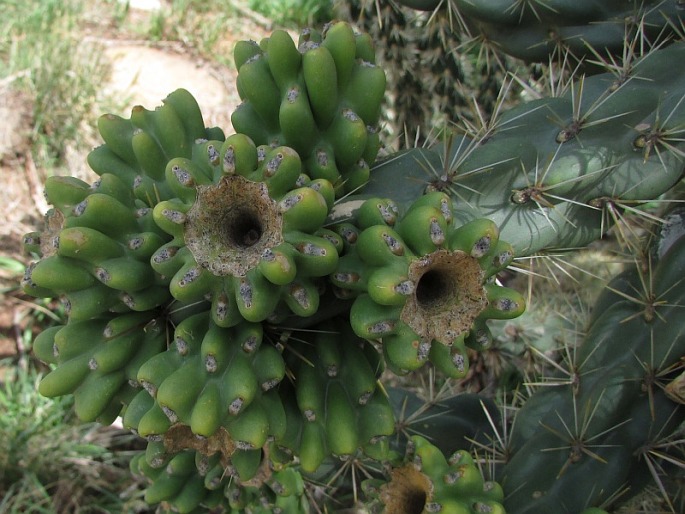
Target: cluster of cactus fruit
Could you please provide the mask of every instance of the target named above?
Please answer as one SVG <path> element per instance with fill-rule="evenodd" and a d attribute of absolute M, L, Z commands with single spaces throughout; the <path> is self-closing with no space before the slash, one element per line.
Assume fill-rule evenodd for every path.
<path fill-rule="evenodd" d="M 370 466 L 360 492 L 369 511 L 393 513 L 602 512 L 628 486 L 632 495 L 646 483 L 648 450 L 683 424 L 684 410 L 660 389 L 678 370 L 684 342 L 676 315 L 682 301 L 683 239 L 658 258 L 654 280 L 645 280 L 639 269 L 617 279 L 603 298 L 571 370 L 574 380 L 533 395 L 520 411 L 506 448 L 507 464 L 495 464 L 489 481 L 463 439 L 448 445 L 416 435 L 398 442 L 399 413 L 381 378 L 430 368 L 446 379 L 463 379 L 469 371 L 469 353 L 491 346 L 490 321 L 518 317 L 525 308 L 525 297 L 496 280 L 514 259 L 555 248 L 586 245 L 607 230 L 605 218 L 636 202 L 657 198 L 680 181 L 685 153 L 685 74 L 674 72 L 672 63 L 685 60 L 685 43 L 628 45 L 623 64 L 606 57 L 610 70 L 556 85 L 555 93 L 494 115 L 480 128 L 447 137 L 432 148 L 412 149 L 378 160 L 385 79 L 369 35 L 356 33 L 350 23 L 336 22 L 321 31 L 305 30 L 297 43 L 282 29 L 259 42 L 238 42 L 234 52 L 242 103 L 232 115 L 233 135 L 205 126 L 197 101 L 185 90 L 173 91 L 158 109 L 134 108 L 129 119 L 105 114 L 97 125 L 105 143 L 91 152 L 87 162 L 100 178 L 92 185 L 70 177 L 50 177 L 44 189 L 51 206 L 43 231 L 27 234 L 24 246 L 39 259 L 27 268 L 23 287 L 30 295 L 61 299 L 69 321 L 41 332 L 34 344 L 35 355 L 54 366 L 38 387 L 48 397 L 73 394 L 79 419 L 110 423 L 120 415 L 125 426 L 147 440 L 147 450 L 133 459 L 131 469 L 149 479 L 145 500 L 184 513 L 211 511 L 305 513 L 315 501 L 322 510 L 343 507 L 340 499 L 315 494 L 317 483 L 333 482 L 344 467 Z M 573 2 L 544 2 L 545 15 L 531 18 L 521 2 L 480 15 L 480 2 L 453 1 L 463 25 L 490 35 L 506 23 L 535 40 L 525 24 L 573 22 L 576 35 L 583 23 L 625 14 L 627 2 L 596 3 L 570 18 Z M 468 421 L 481 441 L 509 429 L 489 415 Z M 677 2 L 668 2 L 658 25 L 679 35 Z M 651 288 L 639 299 L 636 291 L 647 282 Z M 616 49 L 607 43 L 596 55 Z"/>

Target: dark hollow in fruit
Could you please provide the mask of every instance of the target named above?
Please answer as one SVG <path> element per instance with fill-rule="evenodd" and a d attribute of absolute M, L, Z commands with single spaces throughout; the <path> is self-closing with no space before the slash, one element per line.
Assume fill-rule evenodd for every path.
<path fill-rule="evenodd" d="M 447 302 L 454 296 L 454 289 L 458 286 L 451 275 L 443 270 L 433 268 L 422 275 L 416 288 L 416 299 L 419 305 L 424 309 L 429 309 L 433 306 L 438 306 Z"/>
<path fill-rule="evenodd" d="M 189 211 L 185 229 L 186 244 L 199 264 L 218 276 L 243 276 L 258 265 L 264 253 L 282 242 L 283 219 L 277 204 L 270 196 L 266 184 L 251 181 L 239 175 L 225 176 L 217 185 L 198 187 L 197 199 Z"/>
<path fill-rule="evenodd" d="M 234 209 L 228 212 L 225 227 L 227 241 L 231 244 L 238 247 L 247 248 L 256 244 L 261 238 L 263 231 L 259 213 L 249 208 L 242 209 Z"/>
<path fill-rule="evenodd" d="M 415 285 L 414 294 L 409 297 L 401 313 L 401 320 L 424 339 L 430 340 L 435 339 L 449 345 L 460 335 L 470 330 L 474 320 L 487 304 L 487 300 L 483 286 L 483 273 L 478 260 L 461 251 L 450 251 L 441 249 L 411 262 L 408 272 L 408 277 Z"/>

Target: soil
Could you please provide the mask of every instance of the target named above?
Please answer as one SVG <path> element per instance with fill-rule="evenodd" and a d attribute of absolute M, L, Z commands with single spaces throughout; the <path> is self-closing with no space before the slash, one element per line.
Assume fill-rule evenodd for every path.
<path fill-rule="evenodd" d="M 15 355 L 17 350 L 22 351 L 21 334 L 29 324 L 34 307 L 32 298 L 26 296 L 20 291 L 21 269 L 6 269 L 4 262 L 28 264 L 31 258 L 22 252 L 23 234 L 40 228 L 42 218 L 48 207 L 41 188 L 48 171 L 36 168 L 31 151 L 31 138 L 33 126 L 33 102 L 31 97 L 13 90 L 10 79 L 0 81 L 0 152 L 0 198 L 4 220 L 0 225 L 0 359 Z M 110 66 L 110 77 L 102 89 L 103 98 L 112 98 L 123 109 L 114 113 L 128 118 L 132 107 L 138 104 L 153 110 L 170 93 L 179 87 L 189 90 L 197 99 L 208 126 L 219 126 L 229 135 L 232 131 L 230 115 L 240 101 L 235 88 L 236 69 L 199 58 L 197 53 L 180 42 L 166 41 L 155 43 L 101 27 L 84 27 L 84 38 L 101 45 Z M 246 18 L 241 21 L 240 31 L 227 31 L 219 45 L 230 52 L 236 40 L 264 37 L 270 29 L 262 20 Z M 69 149 L 65 158 L 68 168 L 63 172 L 91 182 L 96 178 L 86 165 L 87 149 Z M 153 14 L 156 2 L 133 0 L 128 15 L 138 22 Z M 83 130 L 92 133 L 99 112 L 92 115 L 92 126 Z M 91 146 L 100 144 L 96 133 Z"/>
<path fill-rule="evenodd" d="M 195 60 L 177 45 L 173 45 L 159 48 L 128 42 L 109 41 L 105 54 L 111 63 L 111 74 L 109 83 L 104 87 L 104 93 L 111 96 L 119 96 L 126 99 L 125 113 L 129 112 L 134 105 L 142 105 L 149 109 L 159 105 L 168 94 L 178 88 L 187 89 L 197 99 L 208 126 L 220 126 L 227 132 L 231 132 L 230 115 L 240 100 L 233 87 L 237 73 L 233 69 Z"/>

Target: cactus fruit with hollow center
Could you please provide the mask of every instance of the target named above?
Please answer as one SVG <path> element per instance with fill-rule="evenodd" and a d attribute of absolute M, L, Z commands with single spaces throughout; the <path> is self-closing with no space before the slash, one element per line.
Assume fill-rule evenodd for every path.
<path fill-rule="evenodd" d="M 212 302 L 213 321 L 221 326 L 231 326 L 243 319 L 257 322 L 277 316 L 276 311 L 288 311 L 305 318 L 317 312 L 319 299 L 317 280 L 331 272 L 336 265 L 341 242 L 335 234 L 322 228 L 334 196 L 332 185 L 325 179 L 312 180 L 302 173 L 300 156 L 289 147 L 257 147 L 250 138 L 242 134 L 234 134 L 223 142 L 207 141 L 196 144 L 193 159 L 171 159 L 166 168 L 167 182 L 175 194 L 174 198 L 160 202 L 155 206 L 153 216 L 157 224 L 174 238 L 151 255 L 152 267 L 159 273 L 170 278 L 169 289 L 175 300 L 194 303 L 205 298 Z"/>
<path fill-rule="evenodd" d="M 364 201 L 355 212 L 351 221 L 340 225 L 337 229 L 344 237 L 346 229 L 354 234 L 331 279 L 339 295 L 345 297 L 356 296 L 350 312 L 350 323 L 356 334 L 370 340 L 381 339 L 386 362 L 394 372 L 403 374 L 417 369 L 429 360 L 446 375 L 455 378 L 464 377 L 469 369 L 466 348 L 467 341 L 480 346 L 487 344 L 479 334 L 485 330 L 486 319 L 504 319 L 519 316 L 525 308 L 525 301 L 519 292 L 494 284 L 494 275 L 510 264 L 513 258 L 512 246 L 500 240 L 498 227 L 491 220 L 479 219 L 460 226 L 456 224 L 449 196 L 439 192 L 433 192 L 414 201 L 401 216 L 394 201 L 374 198 Z"/>
<path fill-rule="evenodd" d="M 357 189 L 366 182 L 380 146 L 377 126 L 386 82 L 384 70 L 376 65 L 373 45 L 368 35 L 356 34 L 348 23 L 338 22 L 327 26 L 322 33 L 311 30 L 303 31 L 297 46 L 287 32 L 278 29 L 259 43 L 242 41 L 236 45 L 234 55 L 238 75 L 237 82 L 238 92 L 243 102 L 232 114 L 231 121 L 236 131 L 250 137 L 257 145 L 290 146 L 301 156 L 304 171 L 312 179 L 326 179 L 332 183 L 338 196 Z"/>
<path fill-rule="evenodd" d="M 389 471 L 389 479 L 371 479 L 364 482 L 363 486 L 367 495 L 374 499 L 373 512 L 400 514 L 428 513 L 437 512 L 447 514 L 467 514 L 485 512 L 504 514 L 505 510 L 503 506 L 504 494 L 502 488 L 495 482 L 484 480 L 480 470 L 469 453 L 461 450 L 455 452 L 448 458 L 435 446 L 422 436 L 414 435 L 409 441 L 404 459 L 400 462 L 392 464 Z"/>
<path fill-rule="evenodd" d="M 101 178 L 91 186 L 73 177 L 49 177 L 45 185 L 47 201 L 55 207 L 46 216 L 45 229 L 40 233 L 26 234 L 25 243 L 28 250 L 42 256 L 39 262 L 29 265 L 24 281 L 24 289 L 35 296 L 59 296 L 63 301 L 70 319 L 83 320 L 112 311 L 120 312 L 130 310 L 142 312 L 166 306 L 173 298 L 169 293 L 168 280 L 151 269 L 150 258 L 170 237 L 154 222 L 152 208 L 160 201 L 170 198 L 172 193 L 165 179 L 166 164 L 172 158 L 191 157 L 195 141 L 207 138 L 224 139 L 221 129 L 206 129 L 196 100 L 186 90 L 177 90 L 170 94 L 156 111 L 149 111 L 141 107 L 133 108 L 130 120 L 114 115 L 104 115 L 99 119 L 98 129 L 106 143 L 89 153 L 88 163 Z"/>

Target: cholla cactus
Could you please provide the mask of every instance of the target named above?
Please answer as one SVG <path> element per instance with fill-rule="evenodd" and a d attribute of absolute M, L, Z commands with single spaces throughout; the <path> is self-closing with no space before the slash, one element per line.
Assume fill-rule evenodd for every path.
<path fill-rule="evenodd" d="M 489 117 L 476 117 L 460 132 L 446 131 L 438 147 L 406 150 L 377 162 L 386 74 L 376 62 L 371 38 L 338 21 L 319 31 L 305 30 L 297 45 L 283 30 L 259 42 L 240 42 L 234 50 L 242 105 L 232 114 L 236 135 L 205 127 L 196 101 L 184 90 L 174 91 L 155 112 L 136 106 L 128 119 L 108 114 L 98 124 L 105 143 L 90 154 L 88 163 L 102 178 L 92 186 L 70 178 L 49 178 L 45 190 L 52 208 L 43 231 L 26 235 L 26 246 L 38 259 L 27 268 L 23 286 L 29 294 L 63 299 L 69 316 L 66 325 L 46 330 L 36 341 L 36 355 L 56 367 L 41 382 L 40 391 L 48 397 L 74 393 L 79 417 L 107 422 L 121 414 L 125 425 L 147 439 L 147 450 L 133 460 L 132 469 L 152 481 L 145 498 L 185 513 L 221 507 L 230 512 L 308 512 L 308 496 L 325 482 L 324 495 L 349 486 L 353 498 L 385 512 L 528 512 L 578 512 L 608 505 L 622 485 L 642 487 L 645 464 L 632 456 L 670 436 L 683 415 L 656 386 L 672 376 L 682 354 L 682 336 L 671 319 L 681 302 L 682 239 L 660 259 L 654 275 L 622 275 L 603 298 L 578 356 L 575 380 L 534 396 L 520 409 L 511 437 L 500 441 L 509 455 L 505 466 L 492 465 L 493 482 L 466 448 L 439 448 L 444 440 L 412 437 L 404 449 L 396 444 L 405 430 L 384 385 L 388 377 L 427 368 L 444 382 L 466 376 L 468 352 L 488 348 L 490 320 L 515 317 L 525 310 L 524 296 L 498 282 L 498 275 L 518 256 L 591 242 L 606 230 L 606 214 L 661 195 L 680 181 L 684 156 L 685 75 L 671 65 L 685 58 L 683 42 L 649 41 L 651 28 L 633 34 L 589 51 L 603 72 L 548 80 L 553 93 L 508 109 L 498 100 Z M 486 17 L 489 6 L 455 0 L 448 4 L 466 38 L 503 26 L 515 26 L 529 46 L 539 41 L 539 23 L 577 23 L 572 33 L 587 33 L 590 44 L 598 33 L 592 22 L 632 13 L 645 28 L 657 18 L 675 40 L 685 33 L 676 4 L 641 3 L 634 12 L 619 1 L 573 8 L 568 2 L 516 2 Z M 489 410 L 466 423 L 483 437 L 503 428 Z M 355 469 L 371 476 L 361 496 Z M 627 48 L 620 63 L 613 50 Z M 340 481 L 352 469 L 351 484 Z"/>

